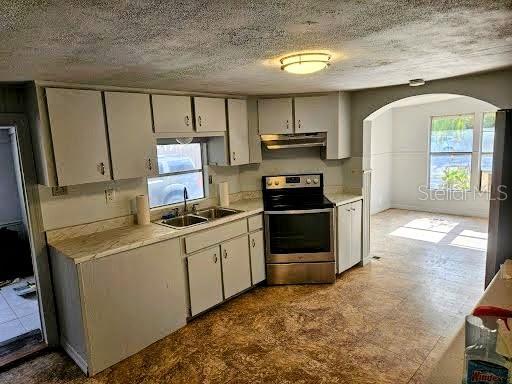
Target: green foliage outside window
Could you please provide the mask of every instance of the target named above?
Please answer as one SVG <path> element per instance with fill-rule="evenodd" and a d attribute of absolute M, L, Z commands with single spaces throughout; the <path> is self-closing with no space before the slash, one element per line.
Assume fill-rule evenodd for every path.
<path fill-rule="evenodd" d="M 469 170 L 465 168 L 454 167 L 450 167 L 445 169 L 442 176 L 442 188 L 449 190 L 460 190 L 465 191 L 470 189 L 470 179 Z"/>

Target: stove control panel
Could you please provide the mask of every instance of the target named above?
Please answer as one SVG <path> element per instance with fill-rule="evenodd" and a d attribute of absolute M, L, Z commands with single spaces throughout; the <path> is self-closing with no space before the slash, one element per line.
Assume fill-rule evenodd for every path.
<path fill-rule="evenodd" d="M 309 174 L 305 175 L 298 175 L 276 176 L 263 176 L 263 183 L 264 189 L 268 190 L 272 189 L 301 188 L 320 188 L 322 175 L 320 174 Z"/>

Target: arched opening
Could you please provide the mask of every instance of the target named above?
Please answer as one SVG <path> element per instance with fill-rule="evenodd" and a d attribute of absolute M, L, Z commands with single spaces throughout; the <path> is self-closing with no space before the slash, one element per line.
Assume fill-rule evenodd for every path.
<path fill-rule="evenodd" d="M 495 112 L 499 108 L 489 103 L 469 96 L 442 93 L 406 97 L 383 106 L 374 111 L 363 120 L 363 166 L 368 172 L 370 228 L 370 256 L 379 258 L 383 266 L 388 262 L 389 268 L 417 269 L 423 273 L 445 282 L 447 276 L 456 283 L 471 283 L 483 289 L 484 281 L 490 196 L 489 192 L 492 169 Z"/>

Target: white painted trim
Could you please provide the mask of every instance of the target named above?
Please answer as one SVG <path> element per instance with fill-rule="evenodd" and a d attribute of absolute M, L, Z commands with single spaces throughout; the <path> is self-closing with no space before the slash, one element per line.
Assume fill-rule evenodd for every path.
<path fill-rule="evenodd" d="M 67 341 L 64 337 L 61 337 L 61 341 L 60 343 L 65 352 L 71 357 L 83 372 L 87 375 L 88 373 L 88 367 L 86 362 L 82 357 Z"/>
<path fill-rule="evenodd" d="M 412 205 L 402 204 L 391 202 L 391 209 L 399 209 L 415 211 L 425 212 L 454 215 L 472 217 L 488 218 L 488 212 L 485 210 L 471 209 L 465 208 L 463 213 L 458 209 L 443 208 L 431 207 L 427 207 Z"/>

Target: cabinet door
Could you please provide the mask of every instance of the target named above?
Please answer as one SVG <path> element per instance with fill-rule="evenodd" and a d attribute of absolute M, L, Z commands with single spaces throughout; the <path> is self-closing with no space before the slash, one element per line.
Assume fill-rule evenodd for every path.
<path fill-rule="evenodd" d="M 213 132 L 226 131 L 226 116 L 225 99 L 218 98 L 196 97 L 195 96 L 194 101 L 195 110 L 196 128 L 197 132 Z"/>
<path fill-rule="evenodd" d="M 191 312 L 192 316 L 196 315 L 213 306 L 223 301 L 222 286 L 221 264 L 220 255 L 220 248 L 218 246 L 199 252 L 188 257 L 187 259 L 190 295 Z"/>
<path fill-rule="evenodd" d="M 351 204 L 351 266 L 355 265 L 361 262 L 362 254 L 362 201 L 358 201 Z"/>
<path fill-rule="evenodd" d="M 253 285 L 265 280 L 266 277 L 265 270 L 264 241 L 263 230 L 260 230 L 249 235 L 251 264 L 252 282 Z"/>
<path fill-rule="evenodd" d="M 154 126 L 155 132 L 160 133 L 182 133 L 189 133 L 194 132 L 193 126 L 191 98 L 187 96 L 159 95 L 152 95 L 151 99 L 153 110 Z"/>
<path fill-rule="evenodd" d="M 351 203 L 337 207 L 337 213 L 338 217 L 337 224 L 337 240 L 338 244 L 337 251 L 338 251 L 337 258 L 337 272 L 340 273 L 351 267 L 351 254 L 352 250 L 351 239 L 351 232 L 352 218 Z"/>
<path fill-rule="evenodd" d="M 327 132 L 334 123 L 335 114 L 332 113 L 332 109 L 327 96 L 314 96 L 310 97 L 297 97 L 294 99 L 295 107 L 295 133 L 301 133 Z"/>
<path fill-rule="evenodd" d="M 292 101 L 292 98 L 280 98 L 276 99 L 258 99 L 258 110 L 259 134 L 289 134 L 293 133 Z"/>
<path fill-rule="evenodd" d="M 186 324 L 186 289 L 179 240 L 173 239 L 79 264 L 79 274 L 81 278 L 82 304 L 85 309 L 85 324 L 91 363 L 89 367 L 91 374 L 98 372 L 137 352 Z"/>
<path fill-rule="evenodd" d="M 58 182 L 61 186 L 81 184 L 111 180 L 110 165 L 101 92 L 88 90 L 46 88 L 46 97 Z"/>
<path fill-rule="evenodd" d="M 240 165 L 249 163 L 249 136 L 248 129 L 247 106 L 247 101 L 239 99 L 228 99 L 228 127 L 230 165 Z"/>
<path fill-rule="evenodd" d="M 246 235 L 231 240 L 221 244 L 222 258 L 222 268 L 224 288 L 224 297 L 226 299 L 250 287 L 251 286 L 250 261 L 248 239 Z"/>
<path fill-rule="evenodd" d="M 111 153 L 113 177 L 115 180 L 126 179 L 156 175 L 156 145 L 152 130 L 151 112 L 149 95 L 136 93 L 105 92 L 105 103 Z"/>

